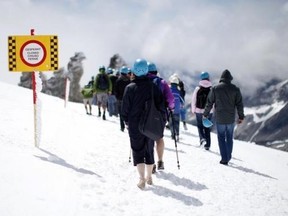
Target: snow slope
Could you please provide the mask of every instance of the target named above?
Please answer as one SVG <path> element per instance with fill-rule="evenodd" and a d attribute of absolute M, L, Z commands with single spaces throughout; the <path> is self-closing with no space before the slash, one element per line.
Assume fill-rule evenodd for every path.
<path fill-rule="evenodd" d="M 119 120 L 115 117 L 109 118 L 105 121 L 95 116 L 87 116 L 82 104 L 69 103 L 64 109 L 64 101 L 54 97 L 40 94 L 42 103 L 41 118 L 41 139 L 39 148 L 34 148 L 34 124 L 32 98 L 32 91 L 30 90 L 0 82 L 0 101 L 1 105 L 0 114 L 0 216 L 50 216 L 135 215 L 152 216 L 174 215 L 211 215 L 216 216 L 235 215 L 255 216 L 272 215 L 283 216 L 288 214 L 288 153 L 240 141 L 235 141 L 233 158 L 229 167 L 218 164 L 220 159 L 216 135 L 212 134 L 212 146 L 211 151 L 206 151 L 198 146 L 197 128 L 189 125 L 187 132 L 181 127 L 181 141 L 177 144 L 180 166 L 178 170 L 174 141 L 170 139 L 169 131 L 165 131 L 165 140 L 166 144 L 164 156 L 165 170 L 154 175 L 154 185 L 147 187 L 145 191 L 137 189 L 138 176 L 136 170 L 129 161 L 130 150 L 128 132 L 120 132 Z M 97 107 L 93 107 L 94 115 Z"/>

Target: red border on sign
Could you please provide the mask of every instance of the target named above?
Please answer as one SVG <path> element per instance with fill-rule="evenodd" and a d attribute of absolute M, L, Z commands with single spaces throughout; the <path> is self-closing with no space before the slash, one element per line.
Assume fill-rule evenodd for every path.
<path fill-rule="evenodd" d="M 22 45 L 22 46 L 20 50 L 20 55 L 21 59 L 25 65 L 33 67 L 41 65 L 45 60 L 46 58 L 47 53 L 45 47 L 41 42 L 34 40 L 30 40 L 26 42 Z M 30 43 L 35 43 L 39 45 L 43 50 L 43 57 L 41 61 L 35 64 L 30 64 L 32 63 L 27 62 L 23 56 L 23 50 L 26 45 Z"/>

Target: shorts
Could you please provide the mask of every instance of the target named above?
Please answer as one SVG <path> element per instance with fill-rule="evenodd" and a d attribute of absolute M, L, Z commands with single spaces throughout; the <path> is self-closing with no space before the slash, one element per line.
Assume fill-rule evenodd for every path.
<path fill-rule="evenodd" d="M 88 104 L 92 105 L 92 102 L 93 98 L 84 98 L 83 101 L 84 104 Z"/>
<path fill-rule="evenodd" d="M 98 105 L 101 104 L 105 106 L 107 105 L 108 99 L 108 93 L 103 92 L 101 93 L 97 93 L 97 101 Z"/>

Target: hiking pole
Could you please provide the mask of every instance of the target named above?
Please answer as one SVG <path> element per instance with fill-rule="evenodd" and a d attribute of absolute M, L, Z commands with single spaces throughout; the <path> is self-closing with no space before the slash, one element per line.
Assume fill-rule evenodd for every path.
<path fill-rule="evenodd" d="M 172 126 L 174 134 L 172 135 L 174 135 L 173 138 L 175 142 L 175 148 L 176 152 L 177 164 L 178 169 L 180 169 L 179 159 L 178 155 L 177 144 L 176 135 L 175 124 L 172 111 L 170 109 L 170 114 L 169 112 L 172 122 Z"/>
<path fill-rule="evenodd" d="M 129 160 L 129 164 L 131 161 L 131 149 L 130 147 Z"/>

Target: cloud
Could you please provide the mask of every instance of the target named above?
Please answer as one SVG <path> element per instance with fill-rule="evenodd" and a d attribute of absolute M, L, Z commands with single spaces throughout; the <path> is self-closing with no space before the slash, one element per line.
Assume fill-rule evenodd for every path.
<path fill-rule="evenodd" d="M 202 1 L 184 0 L 178 1 L 166 0 L 154 1 L 150 0 L 146 1 L 128 0 L 123 1 L 111 0 L 104 1 L 80 0 L 45 1 L 41 0 L 0 1 L 1 15 L 1 47 L 7 47 L 7 35 L 28 34 L 31 28 L 35 28 L 37 34 L 56 34 L 59 38 L 60 66 L 66 67 L 70 58 L 75 52 L 82 51 L 88 59 L 83 62 L 85 71 L 82 82 L 86 83 L 92 75 L 96 74 L 99 65 L 108 65 L 111 56 L 118 52 L 130 65 L 137 57 L 142 57 L 161 65 L 169 66 L 177 70 L 183 70 L 190 71 L 192 75 L 196 71 L 207 70 L 216 77 L 227 67 L 236 79 L 252 91 L 266 80 L 274 76 L 287 79 L 288 62 L 286 58 L 288 53 L 287 41 L 288 37 L 288 2 L 283 0 L 273 1 L 243 1 L 239 0 L 233 1 L 213 1 L 206 0 Z M 1 52 L 1 71 L 7 71 L 7 57 L 6 53 Z"/>

